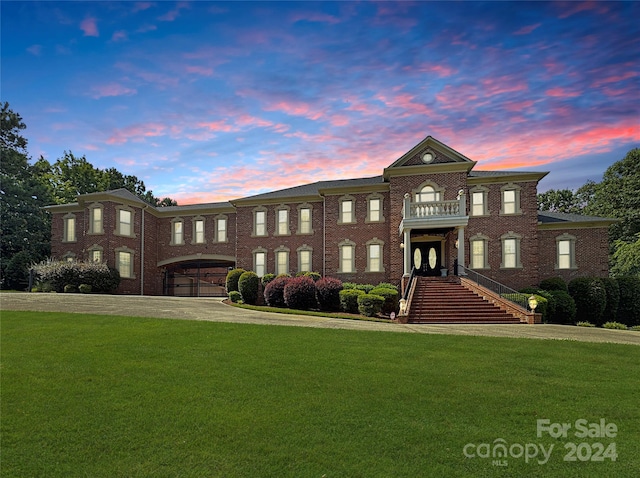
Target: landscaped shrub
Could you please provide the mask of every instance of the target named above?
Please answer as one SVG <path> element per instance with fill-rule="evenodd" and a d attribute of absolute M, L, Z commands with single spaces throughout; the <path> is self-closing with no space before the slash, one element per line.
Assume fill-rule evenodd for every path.
<path fill-rule="evenodd" d="M 109 293 L 114 291 L 118 286 L 120 282 L 120 276 L 118 271 L 109 267 L 105 264 L 101 263 L 78 261 L 71 262 L 54 260 L 51 259 L 35 265 L 31 267 L 36 281 L 42 285 L 42 291 L 46 290 L 44 284 L 48 284 L 49 289 L 58 292 L 63 292 L 66 285 L 70 285 L 76 288 L 81 284 L 89 284 L 94 292 L 102 292 Z"/>
<path fill-rule="evenodd" d="M 626 330 L 628 329 L 627 325 L 617 322 L 607 322 L 603 324 L 603 328 L 609 329 L 613 329 Z"/>
<path fill-rule="evenodd" d="M 595 327 L 595 325 L 589 322 L 585 321 L 579 321 L 581 322 L 577 322 L 576 325 L 582 327 Z"/>
<path fill-rule="evenodd" d="M 231 291 L 228 295 L 231 302 L 236 303 L 240 302 L 242 300 L 242 296 L 240 292 L 236 291 Z"/>
<path fill-rule="evenodd" d="M 549 291 L 558 290 L 565 291 L 563 292 L 568 292 L 568 288 L 566 282 L 560 277 L 551 277 L 553 278 L 548 278 L 541 281 L 539 285 L 541 289 Z"/>
<path fill-rule="evenodd" d="M 1 276 L 2 276 L 1 284 L 3 289 L 25 290 L 28 288 L 29 280 L 29 268 L 33 260 L 33 259 L 30 253 L 26 251 L 20 251 L 12 256 L 4 265 Z"/>
<path fill-rule="evenodd" d="M 316 297 L 320 310 L 327 311 L 336 311 L 340 310 L 340 292 L 343 288 L 342 282 L 338 279 L 327 277 L 326 278 L 322 278 L 315 283 L 316 289 Z"/>
<path fill-rule="evenodd" d="M 305 271 L 304 276 L 310 277 L 314 282 L 316 282 L 322 278 L 322 275 L 316 272 L 306 272 Z"/>
<path fill-rule="evenodd" d="M 352 282 L 343 282 L 343 289 L 355 289 L 357 284 Z"/>
<path fill-rule="evenodd" d="M 88 294 L 92 292 L 92 288 L 91 285 L 87 284 L 80 284 L 80 286 L 78 288 L 79 292 L 83 293 L 84 294 Z"/>
<path fill-rule="evenodd" d="M 612 320 L 616 318 L 620 300 L 620 288 L 616 279 L 612 278 L 600 278 L 601 281 L 604 287 L 606 294 L 606 305 L 602 315 L 604 321 Z"/>
<path fill-rule="evenodd" d="M 556 313 L 556 299 L 552 292 L 543 290 L 539 290 L 534 293 L 540 305 L 540 296 L 546 300 L 546 304 L 543 304 L 541 310 L 536 309 L 536 313 L 537 312 L 542 314 L 542 319 L 544 323 L 550 322 L 550 318 L 554 317 Z"/>
<path fill-rule="evenodd" d="M 385 298 L 381 296 L 373 294 L 362 294 L 357 297 L 358 311 L 363 315 L 370 317 L 376 316 L 380 312 L 385 301 Z"/>
<path fill-rule="evenodd" d="M 620 300 L 617 315 L 617 321 L 625 324 L 629 326 L 640 325 L 640 278 L 638 277 L 626 276 L 628 277 L 620 277 L 616 278 L 619 285 L 620 295 Z"/>
<path fill-rule="evenodd" d="M 575 322 L 576 312 L 576 307 L 574 299 L 568 294 L 570 293 L 560 290 L 552 290 L 551 293 L 555 300 L 556 305 L 554 314 L 548 318 L 550 323 L 567 324 Z"/>
<path fill-rule="evenodd" d="M 74 293 L 78 292 L 78 288 L 73 284 L 68 284 L 64 286 L 64 292 L 67 293 Z"/>
<path fill-rule="evenodd" d="M 266 285 L 272 281 L 276 277 L 275 274 L 271 273 L 267 273 L 269 274 L 265 274 L 261 279 L 262 285 L 266 287 Z"/>
<path fill-rule="evenodd" d="M 364 295 L 366 293 L 364 291 L 355 289 L 344 289 L 339 292 L 340 302 L 340 306 L 341 310 L 347 313 L 351 313 L 358 314 L 358 304 L 357 300 L 360 295 Z"/>
<path fill-rule="evenodd" d="M 355 287 L 355 289 L 364 291 L 366 293 L 370 293 L 370 291 L 375 287 L 371 284 L 356 284 Z"/>
<path fill-rule="evenodd" d="M 292 309 L 305 310 L 317 309 L 317 307 L 315 283 L 311 277 L 305 276 L 300 276 L 289 280 L 284 287 L 284 299 L 286 306 Z"/>
<path fill-rule="evenodd" d="M 238 291 L 238 282 L 241 275 L 246 271 L 241 268 L 236 268 L 231 270 L 227 273 L 226 280 L 226 288 L 228 294 L 232 291 Z"/>
<path fill-rule="evenodd" d="M 399 292 L 399 287 L 396 285 L 389 283 L 385 282 L 381 282 L 375 287 L 378 288 L 388 288 L 393 289 Z"/>
<path fill-rule="evenodd" d="M 385 287 L 378 286 L 371 290 L 370 294 L 380 296 L 384 298 L 385 300 L 382 306 L 381 312 L 388 315 L 398 310 L 399 298 L 399 294 L 397 289 Z"/>
<path fill-rule="evenodd" d="M 251 271 L 246 271 L 239 276 L 238 283 L 238 292 L 241 294 L 243 302 L 250 304 L 256 304 L 258 297 L 260 280 L 256 273 Z"/>
<path fill-rule="evenodd" d="M 640 332 L 640 325 L 637 325 L 630 327 L 629 330 L 636 331 Z"/>
<path fill-rule="evenodd" d="M 292 280 L 291 278 L 286 276 L 277 277 L 267 284 L 264 290 L 264 295 L 265 301 L 269 306 L 274 307 L 284 307 L 286 306 L 284 298 L 284 289 L 288 281 Z"/>
<path fill-rule="evenodd" d="M 580 321 L 587 321 L 599 325 L 604 324 L 603 314 L 606 304 L 606 292 L 602 283 L 598 278 L 592 277 L 580 277 L 572 280 L 568 285 L 568 289 L 576 304 L 576 318 Z"/>

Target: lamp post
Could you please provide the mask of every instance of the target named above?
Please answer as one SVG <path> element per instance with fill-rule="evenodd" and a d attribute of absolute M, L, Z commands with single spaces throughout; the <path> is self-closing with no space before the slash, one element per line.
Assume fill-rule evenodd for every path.
<path fill-rule="evenodd" d="M 528 302 L 529 307 L 531 310 L 531 311 L 535 313 L 535 310 L 538 304 L 536 297 L 533 295 L 529 297 Z"/>

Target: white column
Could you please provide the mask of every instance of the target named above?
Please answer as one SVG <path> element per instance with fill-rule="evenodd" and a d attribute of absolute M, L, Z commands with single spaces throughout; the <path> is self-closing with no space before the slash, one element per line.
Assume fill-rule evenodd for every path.
<path fill-rule="evenodd" d="M 404 233 L 404 275 L 409 276 L 411 272 L 411 253 L 410 230 L 405 228 Z"/>
<path fill-rule="evenodd" d="M 465 266 L 464 257 L 465 259 L 465 247 L 464 230 L 464 226 L 458 226 L 458 237 L 457 241 L 458 243 L 458 266 Z M 458 275 L 466 275 L 463 270 L 459 269 L 458 271 Z"/>

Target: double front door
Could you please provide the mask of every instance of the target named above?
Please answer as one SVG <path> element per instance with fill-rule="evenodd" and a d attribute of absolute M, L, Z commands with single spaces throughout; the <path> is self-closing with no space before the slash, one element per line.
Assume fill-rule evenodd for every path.
<path fill-rule="evenodd" d="M 442 249 L 442 244 L 440 241 L 434 242 L 417 243 L 412 244 L 413 264 L 416 270 L 416 274 L 424 276 L 438 276 L 441 274 L 440 270 L 442 267 L 441 257 Z"/>

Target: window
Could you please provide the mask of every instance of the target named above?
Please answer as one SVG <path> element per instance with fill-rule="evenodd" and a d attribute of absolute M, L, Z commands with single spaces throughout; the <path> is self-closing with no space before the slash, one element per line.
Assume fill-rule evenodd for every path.
<path fill-rule="evenodd" d="M 128 279 L 135 278 L 133 272 L 133 251 L 127 248 L 117 248 L 116 251 L 116 267 L 120 274 L 120 278 Z"/>
<path fill-rule="evenodd" d="M 517 214 L 521 214 L 520 205 L 520 188 L 512 184 L 508 184 L 501 189 L 502 197 L 502 205 L 501 214 L 508 215 Z"/>
<path fill-rule="evenodd" d="M 575 237 L 566 233 L 556 238 L 557 250 L 557 256 L 556 269 L 576 269 L 575 256 Z"/>
<path fill-rule="evenodd" d="M 340 199 L 339 224 L 346 224 L 355 223 L 355 197 L 347 196 Z"/>
<path fill-rule="evenodd" d="M 102 247 L 95 244 L 88 251 L 89 255 L 89 259 L 91 262 L 98 263 L 102 263 L 103 261 L 103 251 Z"/>
<path fill-rule="evenodd" d="M 441 192 L 436 190 L 434 186 L 430 185 L 425 185 L 416 196 L 416 202 L 427 202 L 440 201 L 441 197 Z"/>
<path fill-rule="evenodd" d="M 382 212 L 383 202 L 383 198 L 378 195 L 372 195 L 368 197 L 367 203 L 368 207 L 367 216 L 367 222 L 383 222 L 384 218 Z"/>
<path fill-rule="evenodd" d="M 471 216 L 482 216 L 489 215 L 487 204 L 487 199 L 488 189 L 483 187 L 475 187 L 470 191 L 471 209 Z"/>
<path fill-rule="evenodd" d="M 266 273 L 266 250 L 262 249 L 258 249 L 253 251 L 254 257 L 254 270 L 258 277 L 263 277 Z"/>
<path fill-rule="evenodd" d="M 290 235 L 289 224 L 289 209 L 278 209 L 276 212 L 276 222 L 277 220 L 276 227 L 277 235 Z"/>
<path fill-rule="evenodd" d="M 312 271 L 312 248 L 305 244 L 297 250 L 298 258 L 298 272 L 308 272 Z"/>
<path fill-rule="evenodd" d="M 382 258 L 383 250 L 383 242 L 375 238 L 372 240 L 367 242 L 367 272 L 383 272 L 384 270 Z"/>
<path fill-rule="evenodd" d="M 352 273 L 356 272 L 355 265 L 355 244 L 351 241 L 346 240 L 339 244 L 339 273 Z"/>
<path fill-rule="evenodd" d="M 172 233 L 170 245 L 184 245 L 184 224 L 182 219 L 177 218 L 172 220 Z"/>
<path fill-rule="evenodd" d="M 66 214 L 63 219 L 64 223 L 63 236 L 63 242 L 76 242 L 76 219 L 75 215 L 71 214 Z"/>
<path fill-rule="evenodd" d="M 312 234 L 311 211 L 311 207 L 304 205 L 298 208 L 298 214 L 299 219 L 298 228 L 298 234 Z"/>
<path fill-rule="evenodd" d="M 471 263 L 470 266 L 473 269 L 489 269 L 488 260 L 488 237 L 478 234 L 470 238 Z"/>
<path fill-rule="evenodd" d="M 67 262 L 74 262 L 76 259 L 76 254 L 70 251 L 67 251 L 63 256 L 63 260 Z"/>
<path fill-rule="evenodd" d="M 285 274 L 289 274 L 289 249 L 282 246 L 275 250 L 276 264 L 276 275 Z"/>
<path fill-rule="evenodd" d="M 103 209 L 102 205 L 93 205 L 90 209 L 90 215 L 89 234 L 103 234 Z"/>
<path fill-rule="evenodd" d="M 501 237 L 502 243 L 502 261 L 501 268 L 521 268 L 522 266 L 520 259 L 520 242 L 521 236 L 517 235 L 510 231 L 509 233 L 504 235 Z"/>
<path fill-rule="evenodd" d="M 267 236 L 266 223 L 266 210 L 254 210 L 254 236 Z"/>
<path fill-rule="evenodd" d="M 215 238 L 216 242 L 227 242 L 227 217 L 220 217 L 216 219 L 216 229 Z"/>
<path fill-rule="evenodd" d="M 197 217 L 192 220 L 193 227 L 192 238 L 192 244 L 202 244 L 206 243 L 205 232 L 205 219 L 201 217 Z"/>
<path fill-rule="evenodd" d="M 132 226 L 133 218 L 133 212 L 128 209 L 119 209 L 117 214 L 118 218 L 116 233 L 117 235 L 128 236 L 133 236 L 133 224 Z"/>

